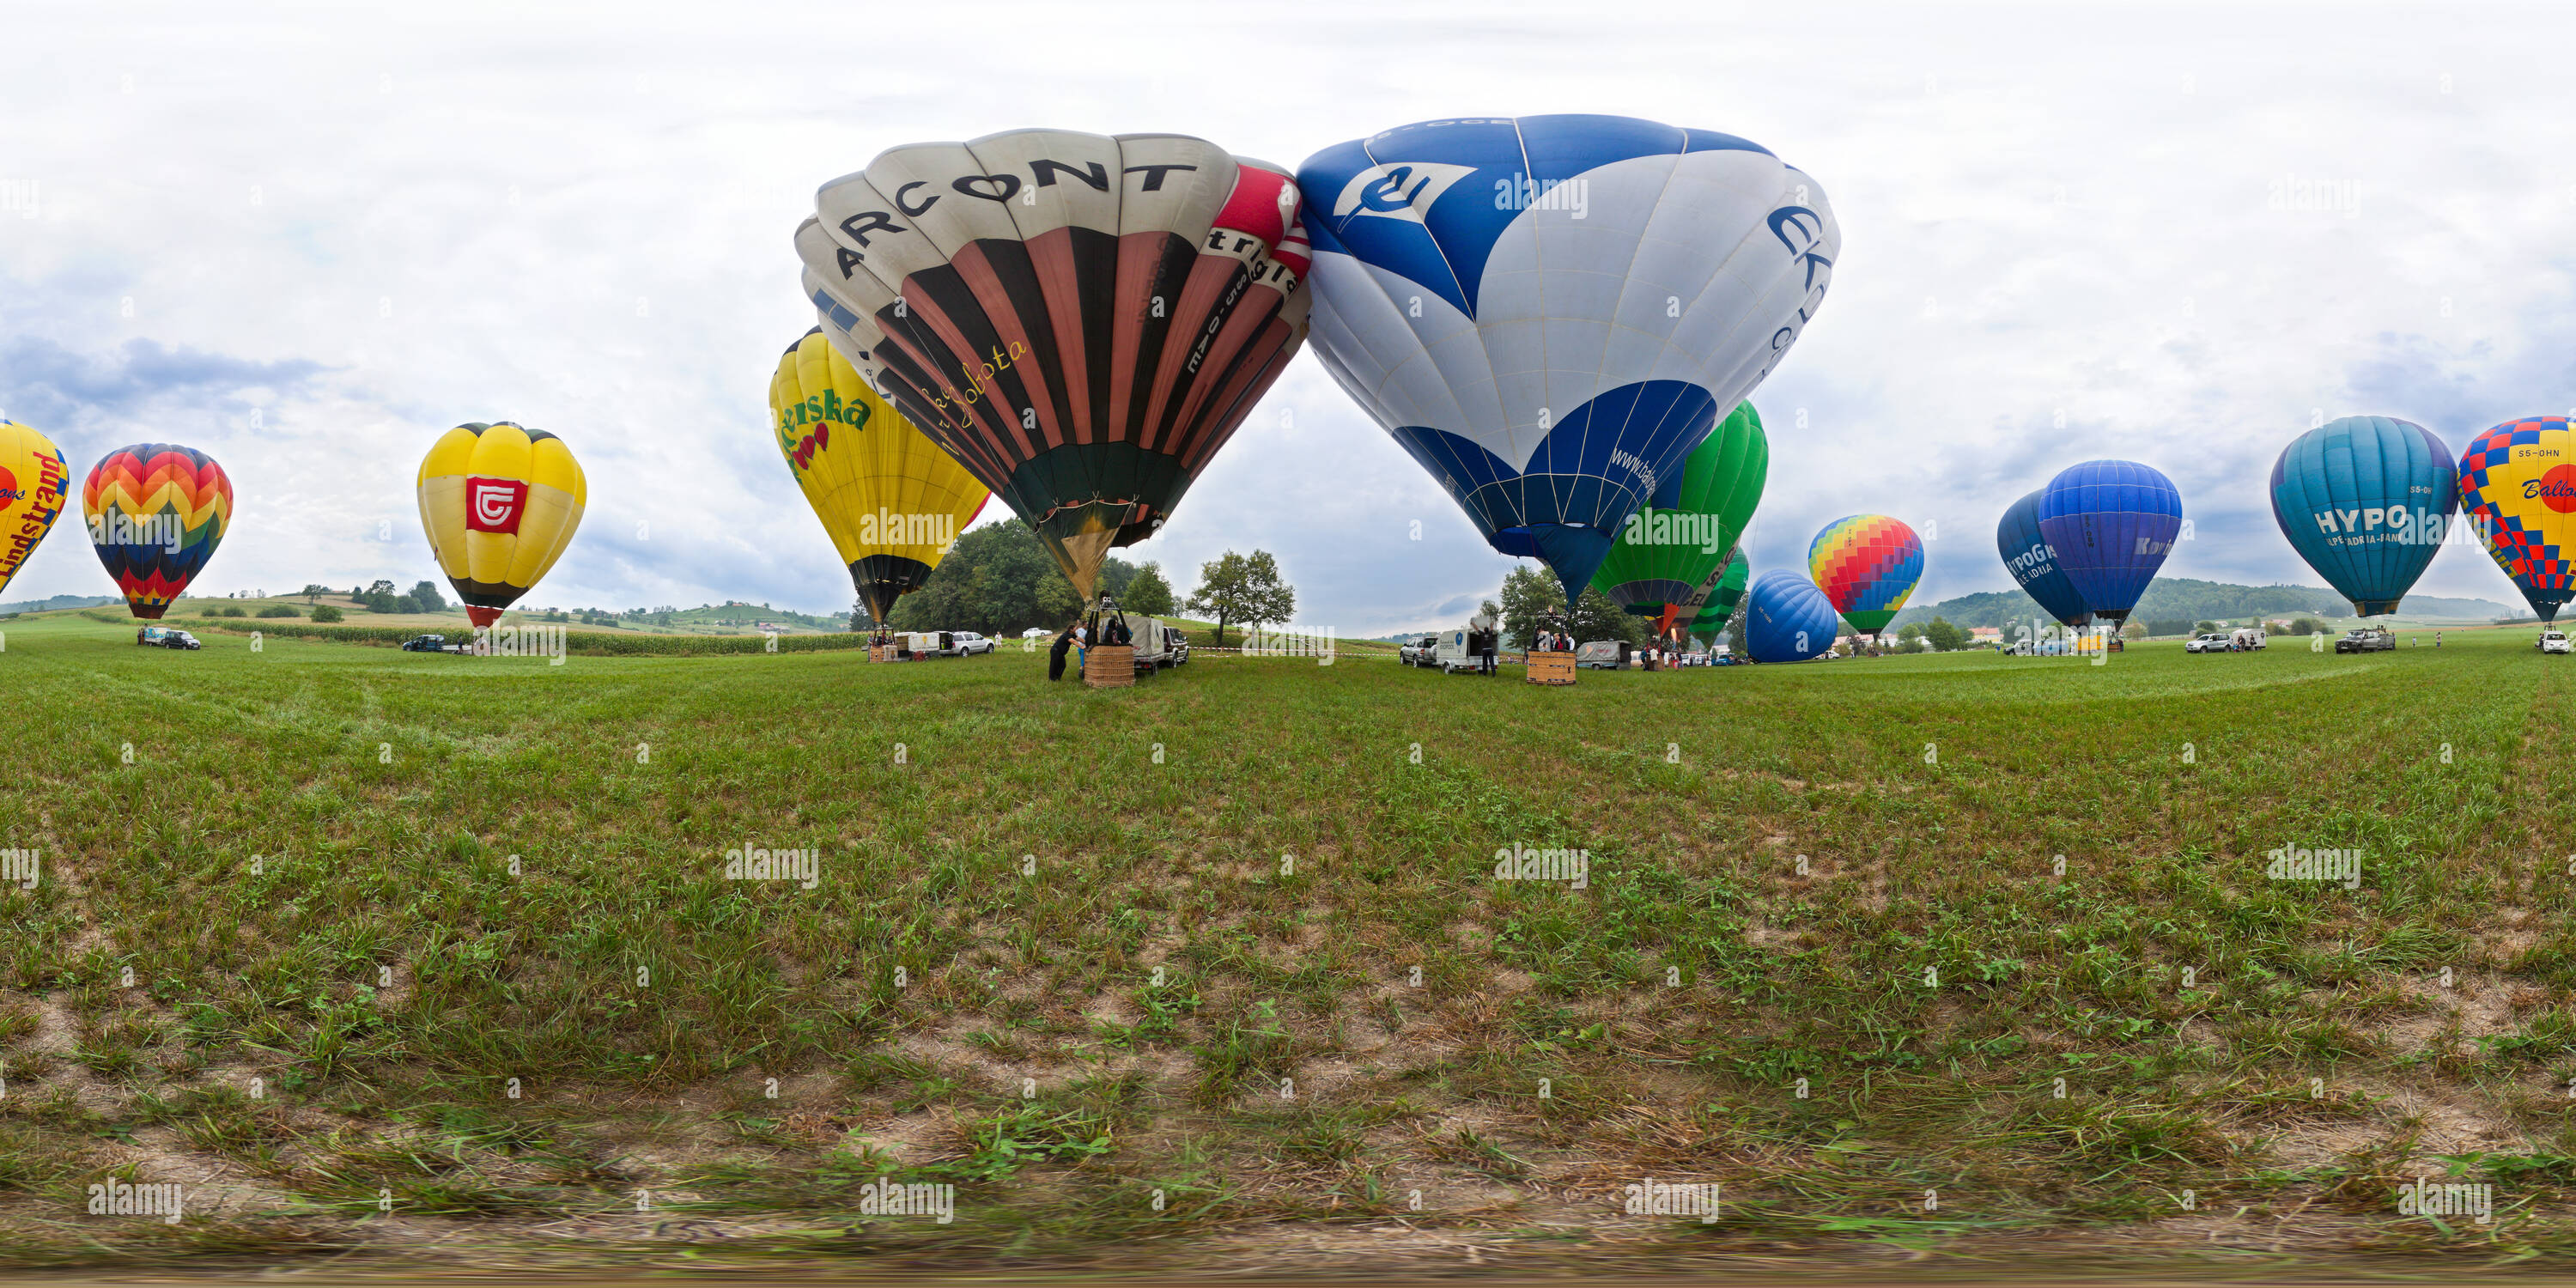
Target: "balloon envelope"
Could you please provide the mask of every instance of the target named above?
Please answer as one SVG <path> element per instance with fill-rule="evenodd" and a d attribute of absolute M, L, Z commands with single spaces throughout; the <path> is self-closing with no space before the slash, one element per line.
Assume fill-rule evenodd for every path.
<path fill-rule="evenodd" d="M 1817 182 L 1755 144 L 1731 135 L 1609 115 L 1427 121 L 1336 145 L 1307 158 L 1297 178 L 1314 210 L 1315 349 L 1329 372 L 1457 501 L 1497 552 L 1545 560 L 1574 604 L 1632 515 L 1783 357 L 1823 300 L 1839 250 L 1839 228 Z"/>
<path fill-rule="evenodd" d="M 830 337 L 867 382 L 1028 522 L 1085 601 L 1108 551 L 1151 536 L 1294 355 L 1305 335 L 1307 258 L 1296 186 L 1283 171 L 1192 137 L 1020 130 L 957 143 L 900 146 L 818 190 L 816 216 L 797 230 L 805 286 Z"/>
<path fill-rule="evenodd" d="M 1810 582 L 1788 570 L 1775 569 L 1754 580 L 1744 602 L 1746 646 L 1756 661 L 1765 663 L 1802 661 L 1821 656 L 1832 647 L 1838 634 L 1837 613 L 1821 591 Z"/>
<path fill-rule="evenodd" d="M 2043 539 L 2057 554 L 2059 565 L 2094 615 L 2114 624 L 2123 623 L 2179 536 L 2183 513 L 2178 492 L 2163 474 L 2140 463 L 2099 459 L 2074 465 L 2059 473 L 2041 493 L 2037 516 Z"/>
<path fill-rule="evenodd" d="M 1743 599 L 1749 582 L 1749 564 L 1740 546 L 1731 553 L 1729 560 L 1705 588 L 1695 594 L 1694 601 L 1686 601 L 1685 608 L 1691 612 L 1690 628 L 1698 633 L 1723 631 Z"/>
<path fill-rule="evenodd" d="M 2038 509 L 2045 488 L 2023 496 L 2007 509 L 1997 527 L 1998 552 L 2017 583 L 2049 616 L 2062 625 L 2079 627 L 2088 624 L 2093 614 L 2060 565 L 2056 553 L 2039 530 Z"/>
<path fill-rule="evenodd" d="M 1918 535 L 1905 523 L 1884 515 L 1856 515 L 1833 521 L 1810 542 L 1810 575 L 1828 600 L 1855 630 L 1879 633 L 1900 609 L 1921 578 L 1925 553 Z"/>
<path fill-rule="evenodd" d="M 38 430 L 12 421 L 0 420 L 0 589 L 4 589 L 68 505 L 71 474 L 62 452 Z"/>
<path fill-rule="evenodd" d="M 84 484 L 83 503 L 91 539 L 100 560 L 127 599 L 133 617 L 158 620 L 210 558 L 226 533 L 233 506 L 233 489 L 223 469 L 202 452 L 172 444 L 147 443 L 128 446 L 110 453 L 93 468 Z"/>
<path fill-rule="evenodd" d="M 1689 456 L 1682 469 L 1661 480 L 1656 495 L 1629 519 L 1590 583 L 1630 615 L 1664 616 L 1668 607 L 1684 604 L 1713 586 L 1758 504 L 1767 474 L 1767 440 L 1751 403 L 1743 403 Z"/>
<path fill-rule="evenodd" d="M 835 546 L 873 620 L 884 624 L 896 598 L 922 586 L 957 537 L 990 498 L 990 491 L 869 388 L 817 326 L 782 355 L 769 391 L 775 443 Z"/>
<path fill-rule="evenodd" d="M 2294 549 L 2365 617 L 2392 613 L 2441 547 L 2459 498 L 2458 472 L 2447 446 L 2419 424 L 2384 417 L 2360 416 L 2337 419 L 2292 440 L 2276 461 L 2268 486 L 2276 521 Z"/>
<path fill-rule="evenodd" d="M 2570 554 L 2576 550 L 2576 435 L 2566 417 L 2540 416 L 2500 424 L 2473 439 L 2463 456 L 2458 470 L 2462 510 L 2479 532 L 2490 553 L 2544 622 L 2554 621 L 2555 614 L 2576 592 L 2576 581 L 2571 581 Z"/>
<path fill-rule="evenodd" d="M 550 569 L 570 543 L 586 507 L 586 480 L 563 440 L 548 432 L 500 422 L 463 424 L 446 432 L 426 454 L 417 477 L 417 499 L 432 552 L 477 626 L 489 626 Z"/>

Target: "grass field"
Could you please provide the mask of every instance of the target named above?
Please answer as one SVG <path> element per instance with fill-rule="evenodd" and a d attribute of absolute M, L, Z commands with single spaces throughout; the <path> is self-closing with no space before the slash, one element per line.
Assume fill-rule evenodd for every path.
<path fill-rule="evenodd" d="M 211 635 L 201 654 L 134 648 L 130 629 L 59 613 L 0 624 L 11 733 L 0 848 L 40 855 L 38 879 L 0 886 L 0 1261 L 51 1265 L 348 1252 L 652 1266 L 902 1256 L 906 1265 L 1670 1266 L 1731 1253 L 1868 1258 L 1935 1250 L 2076 1257 L 2562 1256 L 2576 1249 L 2576 952 L 2568 658 L 2536 655 L 2528 631 L 2447 631 L 2441 650 L 2188 656 L 2164 644 L 2090 662 L 1976 653 L 1583 677 L 1572 690 L 1419 672 L 1378 658 L 1201 660 L 1121 692 L 1045 683 L 1043 651 L 889 667 L 846 653 L 522 661 Z M 106 1181 L 185 1184 L 186 1220 L 83 1218 L 85 1194 Z M 2401 1217 L 2396 1187 L 2417 1178 L 2492 1185 L 2493 1219 Z M 1716 1219 L 1625 1214 L 1627 1185 L 1720 1182 Z M 954 1219 L 860 1214 L 878 1177 L 954 1188 Z M 2358 885 L 2266 877 L 2281 848 L 2358 852 Z M 1496 879 L 1497 850 L 1581 852 L 1585 880 Z M 727 852 L 810 851 L 813 881 L 727 879 Z"/>

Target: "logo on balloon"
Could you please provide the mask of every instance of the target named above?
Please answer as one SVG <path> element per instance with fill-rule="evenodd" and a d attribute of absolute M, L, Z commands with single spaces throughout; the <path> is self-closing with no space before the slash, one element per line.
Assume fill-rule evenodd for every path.
<path fill-rule="evenodd" d="M 1335 220 L 1361 214 L 1421 218 L 1448 188 L 1475 172 L 1471 166 L 1432 162 L 1409 162 L 1365 170 L 1351 178 L 1337 197 L 1331 213 Z"/>
<path fill-rule="evenodd" d="M 2525 485 L 2525 498 L 2541 500 L 2551 510 L 2558 513 L 2576 512 L 2576 464 L 2563 464 L 2553 468 L 2538 479 L 2527 481 Z"/>
<path fill-rule="evenodd" d="M 25 494 L 18 487 L 13 474 L 5 468 L 0 468 L 0 503 L 12 503 L 25 499 Z"/>
<path fill-rule="evenodd" d="M 523 481 L 476 477 L 467 479 L 468 502 L 467 525 L 469 531 L 515 535 L 518 531 L 527 496 L 528 485 Z"/>

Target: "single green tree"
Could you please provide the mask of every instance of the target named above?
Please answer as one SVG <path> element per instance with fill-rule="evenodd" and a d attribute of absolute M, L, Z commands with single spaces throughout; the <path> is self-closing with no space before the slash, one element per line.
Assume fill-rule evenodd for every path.
<path fill-rule="evenodd" d="M 1123 591 L 1115 593 L 1117 600 L 1125 610 L 1149 616 L 1170 616 L 1175 610 L 1173 592 L 1158 563 L 1148 562 L 1135 569 L 1132 576 L 1127 579 Z"/>
<path fill-rule="evenodd" d="M 421 612 L 445 612 L 448 606 L 438 585 L 433 581 L 424 579 L 416 584 L 409 593 L 409 597 L 416 602 Z"/>
<path fill-rule="evenodd" d="M 1967 637 L 1965 632 L 1942 617 L 1935 617 L 1925 628 L 1925 637 L 1935 651 L 1948 652 L 1964 647 Z"/>
<path fill-rule="evenodd" d="M 1527 649 L 1540 629 L 1572 629 L 1566 623 L 1563 593 L 1556 578 L 1535 564 L 1521 563 L 1508 572 L 1500 589 L 1497 617 L 1502 632 L 1511 647 Z"/>
<path fill-rule="evenodd" d="M 1238 623 L 1253 627 L 1292 620 L 1295 609 L 1295 592 L 1281 577 L 1273 555 L 1257 549 L 1248 556 L 1230 550 L 1201 567 L 1199 584 L 1183 606 L 1190 610 L 1213 615 L 1216 647 L 1223 647 L 1225 627 Z"/>

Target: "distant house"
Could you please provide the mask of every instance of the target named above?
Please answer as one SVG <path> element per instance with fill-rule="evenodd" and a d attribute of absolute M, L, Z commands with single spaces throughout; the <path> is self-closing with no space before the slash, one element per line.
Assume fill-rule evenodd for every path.
<path fill-rule="evenodd" d="M 2000 642 L 2002 638 L 2002 630 L 1998 627 L 1971 627 L 1968 632 L 1972 642 Z"/>

